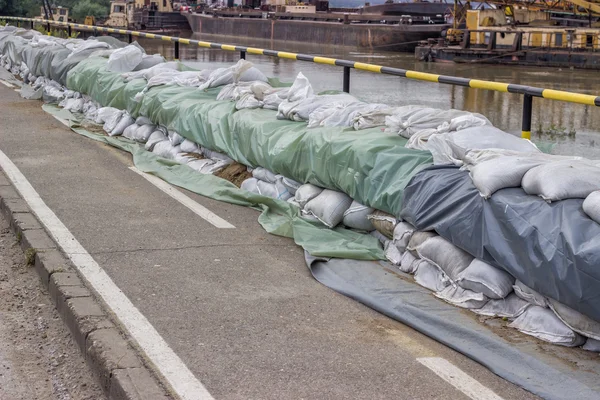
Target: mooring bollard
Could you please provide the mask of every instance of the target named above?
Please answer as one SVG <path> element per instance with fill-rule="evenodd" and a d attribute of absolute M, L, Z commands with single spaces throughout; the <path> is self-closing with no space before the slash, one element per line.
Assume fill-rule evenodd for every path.
<path fill-rule="evenodd" d="M 527 139 L 531 139 L 531 128 L 532 106 L 532 101 L 533 97 L 529 94 L 525 94 L 523 100 L 522 123 L 522 138 Z"/>

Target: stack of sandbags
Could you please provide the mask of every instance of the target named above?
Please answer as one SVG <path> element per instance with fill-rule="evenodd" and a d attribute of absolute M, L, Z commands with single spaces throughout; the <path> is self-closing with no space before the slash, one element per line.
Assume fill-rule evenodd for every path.
<path fill-rule="evenodd" d="M 283 200 L 287 200 L 293 197 L 292 191 L 294 191 L 297 184 L 293 181 L 289 179 L 286 179 L 286 183 L 292 183 L 291 187 L 284 183 L 284 178 L 282 175 L 278 175 L 262 167 L 257 168 L 252 170 L 252 178 L 247 179 L 242 183 L 241 188 L 250 192 L 277 199 Z"/>

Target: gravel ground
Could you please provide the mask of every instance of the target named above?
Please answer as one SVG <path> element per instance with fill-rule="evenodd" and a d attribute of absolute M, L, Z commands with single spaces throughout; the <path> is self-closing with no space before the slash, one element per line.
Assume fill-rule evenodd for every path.
<path fill-rule="evenodd" d="M 65 400 L 106 399 L 89 370 L 79 350 L 55 309 L 47 292 L 42 286 L 35 270 L 30 266 L 26 265 L 24 256 L 5 218 L 0 215 L 0 399 L 22 400 L 49 399 Z"/>

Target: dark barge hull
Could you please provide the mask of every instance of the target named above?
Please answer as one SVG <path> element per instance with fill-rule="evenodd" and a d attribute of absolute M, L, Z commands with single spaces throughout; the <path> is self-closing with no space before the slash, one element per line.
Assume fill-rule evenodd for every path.
<path fill-rule="evenodd" d="M 322 44 L 358 48 L 367 48 L 376 50 L 413 52 L 418 42 L 433 37 L 439 37 L 442 31 L 449 27 L 444 24 L 425 24 L 419 25 L 397 24 L 363 24 L 359 23 L 345 24 L 338 22 L 326 22 L 276 19 L 227 17 L 215 17 L 202 14 L 185 14 L 194 33 L 198 34 L 213 35 L 288 42 Z"/>
<path fill-rule="evenodd" d="M 600 52 L 576 51 L 550 51 L 542 49 L 526 49 L 518 52 L 507 50 L 464 49 L 447 47 L 425 46 L 418 46 L 415 50 L 415 58 L 419 60 L 428 60 L 438 62 L 448 62 L 478 64 L 516 65 L 527 66 L 562 68 L 574 68 L 583 69 L 600 70 Z"/>

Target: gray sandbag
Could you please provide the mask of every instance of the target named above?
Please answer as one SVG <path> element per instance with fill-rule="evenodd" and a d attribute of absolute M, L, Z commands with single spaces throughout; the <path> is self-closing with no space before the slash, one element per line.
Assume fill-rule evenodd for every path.
<path fill-rule="evenodd" d="M 183 142 L 185 138 L 178 133 L 174 131 L 168 131 L 168 136 L 169 140 L 173 146 L 178 146 Z"/>
<path fill-rule="evenodd" d="M 590 338 L 600 340 L 600 323 L 590 318 L 555 300 L 548 298 L 548 303 L 550 308 L 563 323 L 576 332 Z"/>
<path fill-rule="evenodd" d="M 290 178 L 282 177 L 282 183 L 288 190 L 290 192 L 293 197 L 296 193 L 302 184 L 291 179 Z"/>
<path fill-rule="evenodd" d="M 138 65 L 142 62 L 144 53 L 140 48 L 134 45 L 130 45 L 112 52 L 106 65 L 106 70 L 113 72 L 120 72 L 118 73 L 130 72 Z"/>
<path fill-rule="evenodd" d="M 197 159 L 199 160 L 195 160 L 188 162 L 187 166 L 203 174 L 210 174 L 213 169 L 217 167 L 217 163 L 213 160 L 209 159 Z"/>
<path fill-rule="evenodd" d="M 390 214 L 380 210 L 375 210 L 373 213 L 368 215 L 368 218 L 375 228 L 377 230 L 383 234 L 390 239 L 392 239 L 395 226 L 397 225 L 398 221 L 394 216 Z"/>
<path fill-rule="evenodd" d="M 573 198 L 580 198 L 584 199 L 592 193 L 600 188 L 600 168 L 588 161 L 580 160 L 562 160 L 541 165 L 531 169 L 523 176 L 522 183 L 522 187 L 527 194 L 540 196 L 547 201 L 556 201 Z"/>
<path fill-rule="evenodd" d="M 165 58 L 158 54 L 153 54 L 155 55 L 144 55 L 141 60 L 139 64 L 132 70 L 134 71 L 139 71 L 147 69 L 163 63 L 166 61 Z"/>
<path fill-rule="evenodd" d="M 253 177 L 254 178 L 249 178 L 243 181 L 240 187 L 243 190 L 245 190 L 249 192 L 259 194 L 258 188 L 257 184 L 259 180 L 258 179 Z"/>
<path fill-rule="evenodd" d="M 515 278 L 507 272 L 475 258 L 467 268 L 458 274 L 457 282 L 461 287 L 483 294 L 492 299 L 500 299 L 504 298 L 513 291 L 513 285 L 515 282 Z"/>
<path fill-rule="evenodd" d="M 387 240 L 385 244 L 384 249 L 384 254 L 386 258 L 392 265 L 401 266 L 402 254 L 393 243 L 391 240 Z"/>
<path fill-rule="evenodd" d="M 271 183 L 275 183 L 278 179 L 278 176 L 274 173 L 262 167 L 258 167 L 252 170 L 252 176 L 258 179 L 259 180 Z"/>
<path fill-rule="evenodd" d="M 419 260 L 419 259 L 414 256 L 411 252 L 407 251 L 402 256 L 400 264 L 399 269 L 403 272 L 411 274 L 414 274 L 418 266 Z"/>
<path fill-rule="evenodd" d="M 503 299 L 494 299 L 489 301 L 482 307 L 478 309 L 472 309 L 473 312 L 480 315 L 503 318 L 514 319 L 518 317 L 528 308 L 533 305 L 528 302 L 520 298 L 513 292 Z"/>
<path fill-rule="evenodd" d="M 591 338 L 587 338 L 586 342 L 582 347 L 582 349 L 589 351 L 596 352 L 600 352 L 600 341 Z"/>
<path fill-rule="evenodd" d="M 582 206 L 584 211 L 591 219 L 600 224 L 600 189 L 589 194 L 585 199 Z"/>
<path fill-rule="evenodd" d="M 434 292 L 439 292 L 443 290 L 451 284 L 450 280 L 443 271 L 442 271 L 436 266 L 424 260 L 419 260 L 414 275 L 415 282 L 420 285 Z"/>
<path fill-rule="evenodd" d="M 343 221 L 344 213 L 350 206 L 352 202 L 352 199 L 344 193 L 336 191 L 325 189 L 317 196 L 311 200 L 305 205 L 304 209 L 309 212 L 325 225 L 330 228 L 335 227 Z"/>
<path fill-rule="evenodd" d="M 445 301 L 458 307 L 469 309 L 478 309 L 485 305 L 489 300 L 486 296 L 481 293 L 477 293 L 459 286 L 453 285 L 449 285 L 444 289 L 434 294 L 437 297 Z"/>
<path fill-rule="evenodd" d="M 536 291 L 530 288 L 517 279 L 513 287 L 515 294 L 522 299 L 525 300 L 534 305 L 544 307 L 548 307 L 548 302 L 545 296 L 542 295 Z"/>
<path fill-rule="evenodd" d="M 134 140 L 138 142 L 146 143 L 149 139 L 152 134 L 156 131 L 156 126 L 152 124 L 149 124 L 141 126 L 139 128 L 134 131 Z"/>
<path fill-rule="evenodd" d="M 426 260 L 440 268 L 452 281 L 456 281 L 461 273 L 470 265 L 474 258 L 469 254 L 455 246 L 450 242 L 440 236 L 436 236 L 427 240 L 417 247 L 417 252 L 420 258 Z"/>
<path fill-rule="evenodd" d="M 400 252 L 405 252 L 407 248 L 413 233 L 415 232 L 416 228 L 407 222 L 400 222 L 395 226 L 393 234 L 393 242 Z"/>
<path fill-rule="evenodd" d="M 199 145 L 188 139 L 185 139 L 181 144 L 181 148 L 183 152 L 192 153 L 200 153 L 200 149 Z"/>
<path fill-rule="evenodd" d="M 361 204 L 356 201 L 353 201 L 349 208 L 344 213 L 343 224 L 350 228 L 367 231 L 371 231 L 375 229 L 374 225 L 371 222 L 368 218 L 368 215 L 373 213 L 375 209 Z"/>
<path fill-rule="evenodd" d="M 112 131 L 116 128 L 120 121 L 125 111 L 117 110 L 111 113 L 104 121 L 103 129 L 106 132 L 110 135 L 112 135 Z"/>
<path fill-rule="evenodd" d="M 137 118 L 135 122 L 136 124 L 141 126 L 144 125 L 153 125 L 153 122 L 147 117 L 141 116 Z"/>
<path fill-rule="evenodd" d="M 135 122 L 134 118 L 133 118 L 128 114 L 126 113 L 125 112 L 115 127 L 109 134 L 111 136 L 117 136 L 122 134 L 126 128 L 134 124 Z"/>
<path fill-rule="evenodd" d="M 134 123 L 135 124 L 132 124 L 123 130 L 122 136 L 131 140 L 134 140 L 135 132 L 140 126 Z"/>
<path fill-rule="evenodd" d="M 412 234 L 407 247 L 407 250 L 412 252 L 418 258 L 417 248 L 427 240 L 437 236 L 436 232 L 428 231 L 417 231 Z"/>
<path fill-rule="evenodd" d="M 156 131 L 152 132 L 145 145 L 145 149 L 149 151 L 152 151 L 155 145 L 160 142 L 167 140 L 168 140 L 168 138 L 164 133 L 163 131 L 159 130 L 154 130 Z"/>
<path fill-rule="evenodd" d="M 275 183 L 265 182 L 267 181 L 258 180 L 257 183 L 258 193 L 264 196 L 282 200 L 287 200 L 292 197 L 288 190 L 282 183 L 279 178 Z"/>
<path fill-rule="evenodd" d="M 516 319 L 509 326 L 529 335 L 536 337 L 541 340 L 555 344 L 570 347 L 575 347 L 584 344 L 585 338 L 575 332 L 562 322 L 550 309 L 537 306 L 531 306 Z"/>
<path fill-rule="evenodd" d="M 296 201 L 302 209 L 310 201 L 319 195 L 324 189 L 314 185 L 306 183 L 300 186 L 297 190 L 295 196 Z"/>
<path fill-rule="evenodd" d="M 160 142 L 155 145 L 152 151 L 155 155 L 156 154 L 161 157 L 168 159 L 174 159 L 176 155 L 180 152 L 180 146 L 172 146 L 169 140 L 165 140 Z"/>

